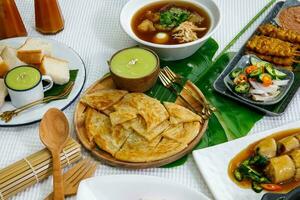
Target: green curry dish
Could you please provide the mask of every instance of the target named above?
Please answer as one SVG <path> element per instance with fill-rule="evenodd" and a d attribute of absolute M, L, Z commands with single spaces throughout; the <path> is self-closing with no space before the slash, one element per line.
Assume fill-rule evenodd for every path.
<path fill-rule="evenodd" d="M 169 28 L 173 28 L 178 26 L 183 22 L 187 20 L 188 20 L 189 16 L 190 16 L 190 12 L 187 10 L 175 7 L 173 7 L 169 9 L 160 13 L 160 25 L 162 25 L 165 27 Z"/>

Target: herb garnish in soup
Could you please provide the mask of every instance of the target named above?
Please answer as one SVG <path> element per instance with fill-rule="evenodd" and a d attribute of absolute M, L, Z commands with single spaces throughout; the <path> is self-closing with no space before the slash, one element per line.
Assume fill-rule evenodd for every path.
<path fill-rule="evenodd" d="M 164 1 L 148 5 L 141 9 L 133 16 L 132 23 L 132 28 L 135 34 L 141 39 L 150 42 L 160 44 L 178 44 L 191 42 L 196 40 L 204 36 L 208 31 L 210 27 L 210 19 L 206 11 L 198 6 L 191 3 L 185 2 L 173 2 L 171 3 Z"/>

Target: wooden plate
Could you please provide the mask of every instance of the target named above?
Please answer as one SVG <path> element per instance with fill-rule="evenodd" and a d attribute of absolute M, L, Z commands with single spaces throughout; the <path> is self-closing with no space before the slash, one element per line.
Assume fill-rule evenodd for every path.
<path fill-rule="evenodd" d="M 86 106 L 82 103 L 78 102 L 75 109 L 74 120 L 75 128 L 78 138 L 84 147 L 89 151 L 97 158 L 106 164 L 119 167 L 135 169 L 140 169 L 144 168 L 157 167 L 165 165 L 175 161 L 179 159 L 192 151 L 193 149 L 199 142 L 206 130 L 208 124 L 208 120 L 206 120 L 200 129 L 198 134 L 194 140 L 188 144 L 187 148 L 176 154 L 167 158 L 160 160 L 148 162 L 141 162 L 137 163 L 118 160 L 106 152 L 97 147 L 95 144 L 88 141 L 84 123 Z M 83 95 L 90 93 L 96 90 L 103 89 L 112 89 L 116 87 L 110 75 L 108 75 L 97 81 L 93 84 L 85 91 Z M 200 90 L 191 82 L 187 82 L 186 87 L 197 96 L 200 100 L 205 98 Z M 195 109 L 200 110 L 202 107 L 194 98 L 183 92 L 182 91 L 182 95 L 184 95 L 189 102 Z M 185 106 L 178 98 L 175 103 Z"/>

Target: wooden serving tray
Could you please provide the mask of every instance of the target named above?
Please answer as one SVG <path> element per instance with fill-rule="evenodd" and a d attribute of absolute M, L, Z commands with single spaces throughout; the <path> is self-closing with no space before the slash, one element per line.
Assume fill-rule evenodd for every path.
<path fill-rule="evenodd" d="M 199 133 L 193 141 L 189 143 L 185 149 L 178 153 L 174 155 L 164 159 L 155 161 L 147 162 L 138 162 L 140 163 L 122 161 L 115 158 L 108 153 L 102 150 L 93 143 L 88 141 L 84 122 L 85 118 L 85 113 L 86 107 L 83 103 L 78 102 L 75 109 L 74 118 L 75 129 L 79 140 L 86 149 L 91 152 L 92 155 L 99 159 L 104 163 L 113 166 L 125 168 L 138 169 L 157 167 L 165 165 L 175 161 L 179 159 L 192 151 L 193 149 L 199 142 L 206 130 L 208 125 L 208 120 L 206 120 L 199 130 Z M 110 75 L 108 75 L 97 81 L 88 88 L 83 94 L 91 93 L 96 90 L 103 89 L 112 89 L 116 88 L 116 87 Z M 196 96 L 200 99 L 206 99 L 202 93 L 193 83 L 187 81 L 186 86 Z M 199 110 L 203 107 L 190 96 L 182 91 L 182 95 L 186 97 L 191 105 L 198 110 Z M 178 98 L 175 103 L 185 106 Z"/>

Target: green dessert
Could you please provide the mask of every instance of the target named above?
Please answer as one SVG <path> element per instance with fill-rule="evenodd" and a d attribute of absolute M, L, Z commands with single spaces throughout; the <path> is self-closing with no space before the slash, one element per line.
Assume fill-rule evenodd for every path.
<path fill-rule="evenodd" d="M 5 78 L 5 82 L 8 88 L 15 90 L 26 90 L 32 88 L 37 85 L 40 81 L 41 77 L 41 75 L 38 69 L 35 68 L 30 66 L 20 66 L 9 71 L 6 76 Z"/>
<path fill-rule="evenodd" d="M 128 78 L 138 78 L 146 76 L 150 74 L 154 71 L 158 64 L 158 60 L 155 54 L 150 51 L 146 49 L 135 47 L 126 49 L 120 51 L 114 55 L 110 62 L 111 71 L 115 74 L 121 77 Z"/>

